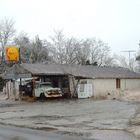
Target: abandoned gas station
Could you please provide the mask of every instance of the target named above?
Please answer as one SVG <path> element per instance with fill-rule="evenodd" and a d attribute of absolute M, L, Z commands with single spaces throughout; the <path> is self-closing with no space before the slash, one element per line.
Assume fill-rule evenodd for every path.
<path fill-rule="evenodd" d="M 44 64 L 40 63 L 36 64 L 30 64 L 25 63 L 21 64 L 16 64 L 3 74 L 3 78 L 7 79 L 8 81 L 12 81 L 13 84 L 15 82 L 13 81 L 18 81 L 19 85 L 23 85 L 24 82 L 26 78 L 31 80 L 35 82 L 37 81 L 44 82 L 51 82 L 54 89 L 55 88 L 59 88 L 61 89 L 63 93 L 63 97 L 68 98 L 86 98 L 93 97 L 95 98 L 107 96 L 109 94 L 119 94 L 125 91 L 125 90 L 140 89 L 140 74 L 136 73 L 125 68 L 117 67 L 101 67 L 89 65 L 70 65 L 64 64 L 66 65 L 60 64 Z M 34 96 L 34 86 L 32 86 L 32 92 L 26 94 L 29 95 Z M 20 87 L 18 90 L 20 96 Z"/>

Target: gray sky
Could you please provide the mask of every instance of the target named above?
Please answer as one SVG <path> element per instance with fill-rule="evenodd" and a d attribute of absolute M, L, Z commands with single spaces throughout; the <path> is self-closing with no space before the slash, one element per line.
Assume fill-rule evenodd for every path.
<path fill-rule="evenodd" d="M 124 54 L 120 51 L 129 50 L 138 50 L 139 46 L 138 45 L 140 41 L 140 0 L 0 0 L 0 19 L 5 18 L 13 18 L 16 23 L 16 28 L 19 32 L 22 31 L 27 32 L 30 37 L 33 37 L 38 34 L 42 40 L 49 37 L 47 36 L 53 35 L 53 30 L 63 30 L 64 34 L 68 37 L 73 36 L 77 38 L 95 37 L 101 39 L 106 43 L 108 43 L 110 47 L 112 52 Z"/>

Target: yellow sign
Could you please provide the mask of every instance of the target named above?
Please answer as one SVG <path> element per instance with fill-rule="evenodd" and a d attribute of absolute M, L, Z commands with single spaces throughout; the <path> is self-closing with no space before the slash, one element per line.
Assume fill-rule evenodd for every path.
<path fill-rule="evenodd" d="M 6 61 L 15 61 L 15 62 L 19 61 L 19 48 L 15 46 L 7 46 L 6 49 Z"/>

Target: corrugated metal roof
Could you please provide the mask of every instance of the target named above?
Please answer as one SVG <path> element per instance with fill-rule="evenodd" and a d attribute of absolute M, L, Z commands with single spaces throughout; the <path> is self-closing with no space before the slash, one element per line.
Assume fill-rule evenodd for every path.
<path fill-rule="evenodd" d="M 53 64 L 22 64 L 22 67 L 29 71 L 34 75 L 69 75 L 67 74 L 73 75 L 77 77 L 81 77 L 96 78 L 132 78 L 138 79 L 140 78 L 140 74 L 134 72 L 129 70 L 129 69 L 124 68 L 120 67 L 101 67 L 89 65 L 71 65 Z"/>

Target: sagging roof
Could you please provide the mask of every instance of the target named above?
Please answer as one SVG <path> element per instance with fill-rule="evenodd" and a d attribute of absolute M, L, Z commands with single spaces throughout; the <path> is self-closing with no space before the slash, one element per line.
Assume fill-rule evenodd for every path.
<path fill-rule="evenodd" d="M 89 65 L 75 65 L 51 64 L 40 64 L 42 63 L 36 64 L 29 64 L 25 63 L 21 65 L 23 68 L 30 72 L 34 75 L 72 75 L 77 77 L 94 78 L 125 78 L 136 79 L 140 79 L 140 74 L 134 72 L 129 70 L 129 69 L 124 68 L 120 67 L 101 67 Z"/>

